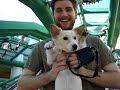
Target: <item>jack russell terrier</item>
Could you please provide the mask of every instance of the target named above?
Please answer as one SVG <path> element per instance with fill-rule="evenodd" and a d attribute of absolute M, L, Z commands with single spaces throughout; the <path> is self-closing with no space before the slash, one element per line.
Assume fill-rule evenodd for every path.
<path fill-rule="evenodd" d="M 47 59 L 47 63 L 48 65 L 52 65 L 57 55 L 61 53 L 63 51 L 67 53 L 72 52 L 74 52 L 81 49 L 86 47 L 86 40 L 87 34 L 87 30 L 86 30 L 84 25 L 82 25 L 78 27 L 71 30 L 63 30 L 55 25 L 56 24 L 52 24 L 51 27 L 51 31 L 52 41 L 47 42 L 44 47 L 45 48 L 46 48 Z M 82 90 L 82 82 L 80 78 L 80 77 L 77 76 L 72 73 L 71 72 L 69 69 L 65 69 L 67 70 L 60 71 L 55 81 L 55 90 Z"/>

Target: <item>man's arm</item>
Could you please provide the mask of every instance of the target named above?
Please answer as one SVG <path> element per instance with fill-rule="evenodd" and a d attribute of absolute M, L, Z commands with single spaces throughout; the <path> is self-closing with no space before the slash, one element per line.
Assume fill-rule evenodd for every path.
<path fill-rule="evenodd" d="M 19 90 L 37 90 L 39 88 L 44 86 L 45 85 L 46 85 L 52 81 L 54 81 L 56 78 L 59 72 L 68 68 L 65 60 L 66 59 L 65 56 L 61 55 L 58 55 L 55 61 L 52 66 L 52 68 L 49 72 L 35 76 L 35 73 L 34 72 L 30 70 L 25 68 L 25 70 L 24 68 L 21 76 L 18 81 L 18 87 L 17 85 L 18 89 Z"/>
<path fill-rule="evenodd" d="M 93 83 L 102 87 L 111 88 L 120 88 L 120 70 L 117 65 L 113 62 L 114 63 L 111 63 L 105 66 L 104 66 L 103 70 L 104 68 L 104 72 L 99 72 L 99 76 L 92 78 L 83 78 L 91 82 L 92 83 Z M 94 71 L 86 69 L 83 67 L 79 70 L 80 74 L 88 75 L 86 76 L 93 76 Z"/>
<path fill-rule="evenodd" d="M 25 68 L 24 70 L 23 68 L 23 72 L 18 81 L 18 84 L 17 89 L 20 90 L 36 90 L 42 86 L 43 86 L 47 84 L 51 81 L 49 72 L 47 73 L 36 76 L 35 77 L 35 73 L 34 72 L 30 70 Z"/>

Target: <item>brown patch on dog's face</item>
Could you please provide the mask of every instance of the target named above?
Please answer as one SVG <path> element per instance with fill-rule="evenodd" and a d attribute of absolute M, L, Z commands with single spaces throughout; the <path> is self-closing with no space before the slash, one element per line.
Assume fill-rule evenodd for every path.
<path fill-rule="evenodd" d="M 84 41 L 86 38 L 88 34 L 88 32 L 84 24 L 82 24 L 82 25 L 74 29 L 76 33 L 80 38 L 80 41 L 81 43 L 84 42 Z"/>
<path fill-rule="evenodd" d="M 86 30 L 84 23 L 83 25 L 82 23 L 82 25 L 74 29 L 77 35 L 81 36 L 85 36 L 85 38 L 88 34 L 87 28 Z"/>

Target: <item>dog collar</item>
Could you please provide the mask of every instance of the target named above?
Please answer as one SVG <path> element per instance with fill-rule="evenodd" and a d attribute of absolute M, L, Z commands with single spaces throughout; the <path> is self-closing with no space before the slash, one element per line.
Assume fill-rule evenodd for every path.
<path fill-rule="evenodd" d="M 65 51 L 63 50 L 59 50 L 59 53 L 57 54 L 65 53 Z"/>

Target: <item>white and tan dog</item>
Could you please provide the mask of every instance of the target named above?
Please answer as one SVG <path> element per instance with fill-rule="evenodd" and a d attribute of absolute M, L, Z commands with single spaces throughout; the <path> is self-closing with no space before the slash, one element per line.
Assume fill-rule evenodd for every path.
<path fill-rule="evenodd" d="M 63 30 L 55 25 L 53 23 L 51 26 L 51 31 L 52 41 L 47 42 L 44 47 L 46 48 L 47 60 L 48 65 L 52 65 L 54 61 L 56 56 L 60 53 L 62 52 L 60 51 L 70 52 L 74 52 L 83 48 L 86 47 L 86 39 L 87 33 L 85 28 L 84 25 L 82 25 L 72 30 Z M 82 83 L 80 77 L 77 76 L 71 73 L 72 72 L 68 69 L 61 71 L 58 75 L 55 81 L 55 90 L 82 90 Z"/>

